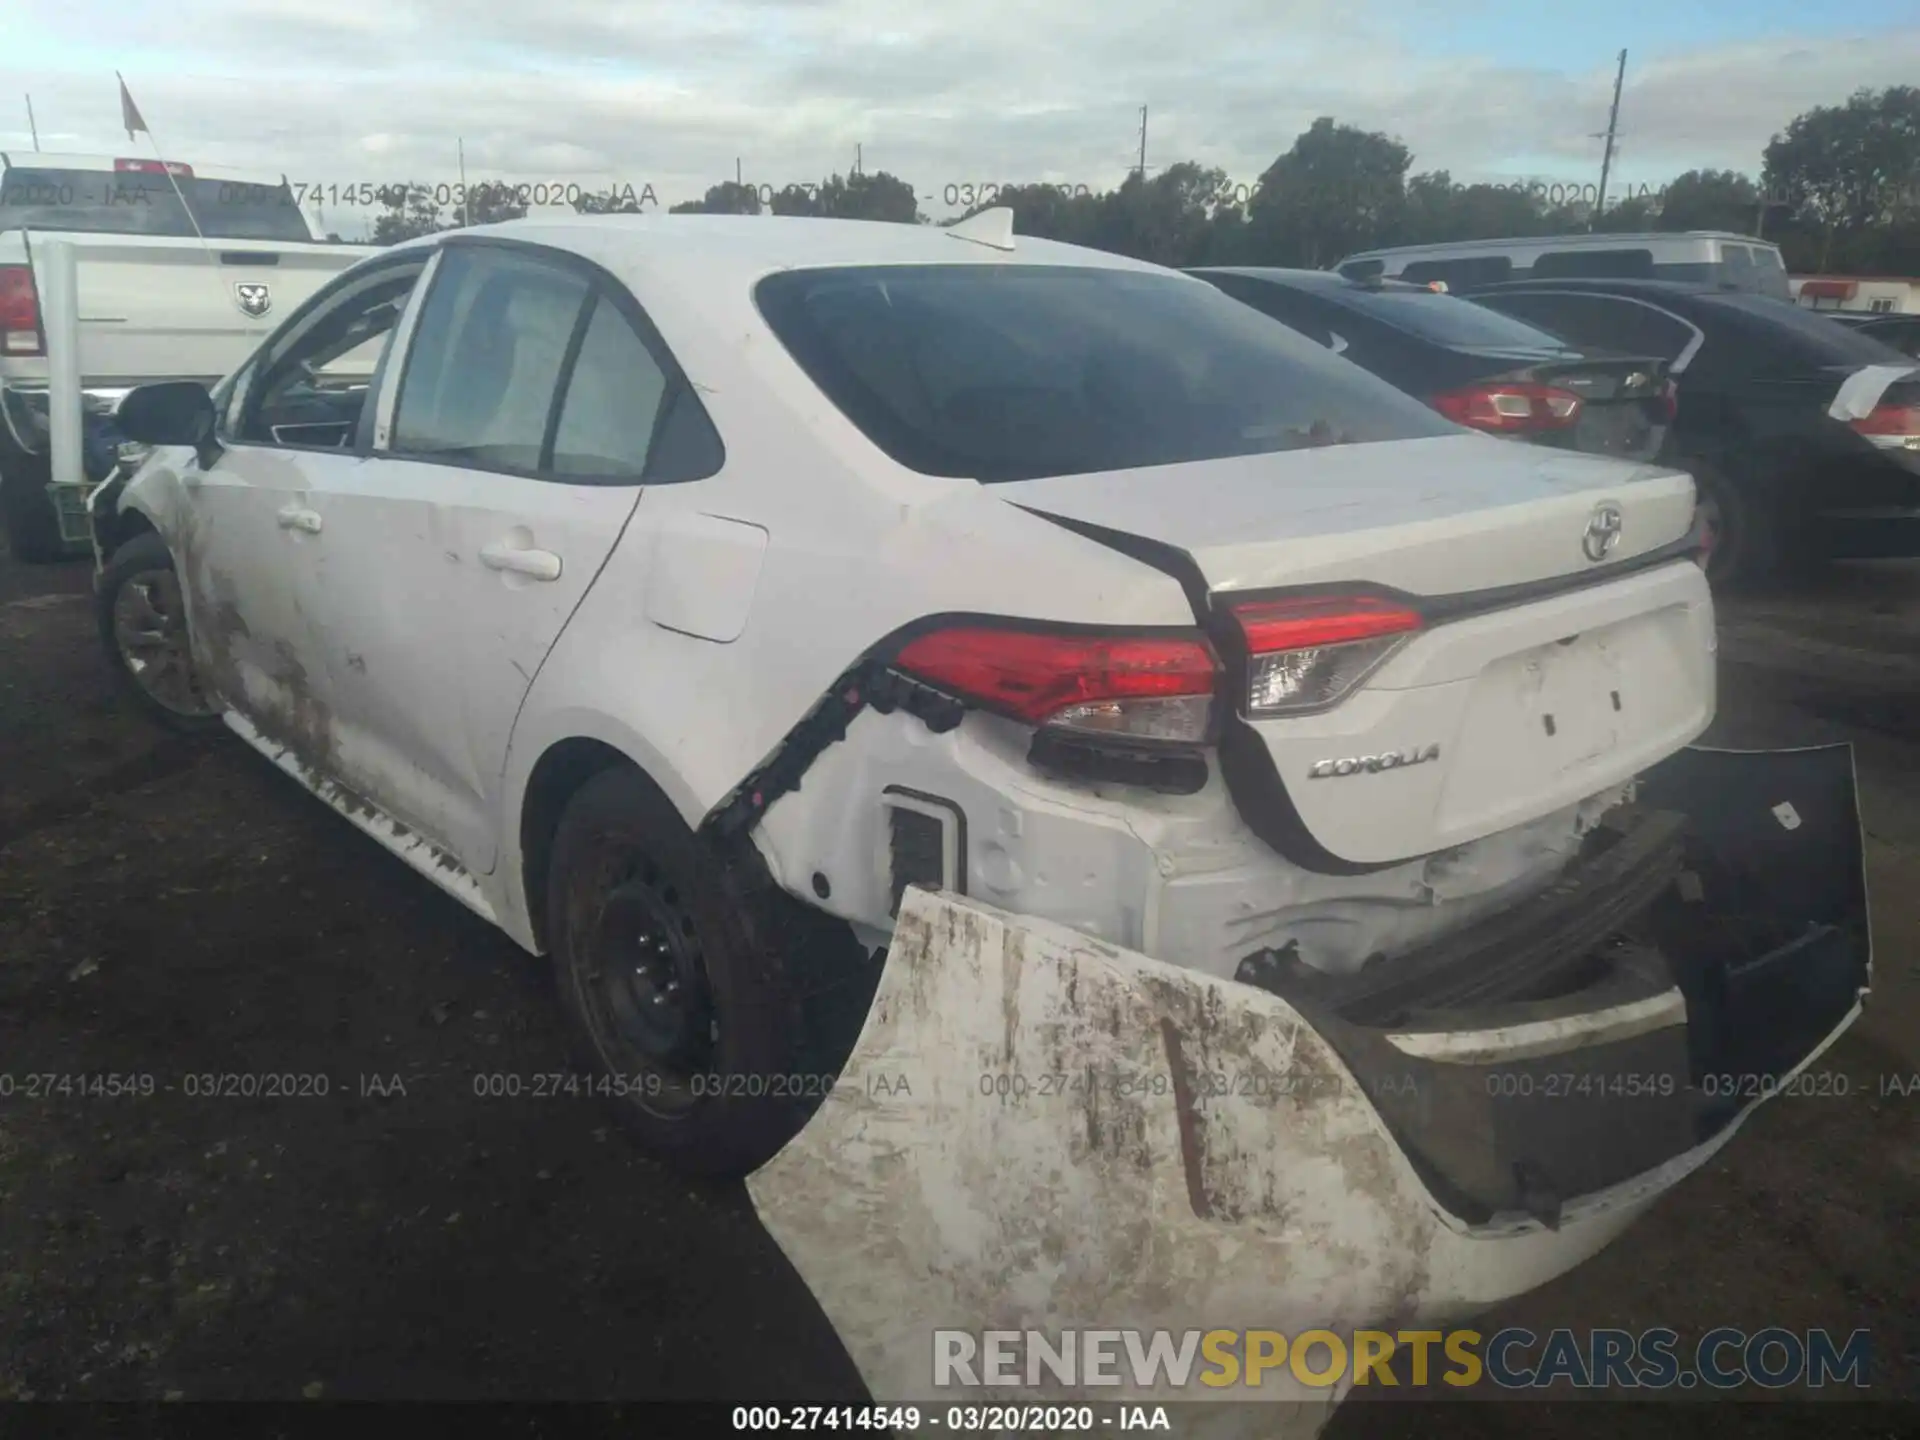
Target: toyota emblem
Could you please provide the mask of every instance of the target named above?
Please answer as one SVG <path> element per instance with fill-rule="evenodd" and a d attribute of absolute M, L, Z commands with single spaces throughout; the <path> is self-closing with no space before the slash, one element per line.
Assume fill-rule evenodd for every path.
<path fill-rule="evenodd" d="M 1623 526 L 1622 512 L 1617 504 L 1606 502 L 1596 507 L 1587 524 L 1582 540 L 1583 553 L 1590 562 L 1598 563 L 1606 558 L 1617 546 Z"/>
<path fill-rule="evenodd" d="M 268 285 L 260 282 L 235 282 L 234 293 L 239 308 L 247 315 L 254 318 L 262 317 L 270 310 L 272 302 Z"/>

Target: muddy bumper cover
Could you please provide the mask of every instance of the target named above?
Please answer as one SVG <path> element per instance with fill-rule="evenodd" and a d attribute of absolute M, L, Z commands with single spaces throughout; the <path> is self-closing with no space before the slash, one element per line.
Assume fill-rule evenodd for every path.
<path fill-rule="evenodd" d="M 1275 957 L 1252 957 L 1237 981 L 1214 978 L 956 897 L 909 891 L 866 1024 L 835 1087 L 803 1131 L 747 1184 L 764 1223 L 816 1295 L 878 1401 L 1248 1399 L 1250 1392 L 1081 1384 L 992 1393 L 940 1384 L 933 1332 L 1387 1328 L 1459 1318 L 1542 1283 L 1592 1255 L 1733 1135 L 1743 1117 L 1852 1023 L 1871 977 L 1867 908 L 1851 752 L 1844 746 L 1785 752 L 1684 751 L 1644 777 L 1637 805 L 1545 894 L 1466 935 L 1339 983 L 1297 974 Z M 1274 1370 L 1256 1397 L 1297 1402 L 1284 1429 L 1312 1431 L 1344 1387 L 1313 1390 Z"/>

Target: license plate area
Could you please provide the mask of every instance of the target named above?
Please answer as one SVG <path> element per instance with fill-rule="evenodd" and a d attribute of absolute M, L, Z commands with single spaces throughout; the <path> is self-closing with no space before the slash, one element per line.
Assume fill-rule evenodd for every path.
<path fill-rule="evenodd" d="M 1688 648 L 1692 641 L 1684 612 L 1671 608 L 1635 616 L 1494 660 L 1473 681 L 1441 802 L 1442 825 L 1449 829 L 1498 819 L 1516 797 L 1565 794 L 1589 773 L 1633 763 L 1649 752 L 1669 750 L 1676 733 L 1692 733 L 1702 703 Z"/>

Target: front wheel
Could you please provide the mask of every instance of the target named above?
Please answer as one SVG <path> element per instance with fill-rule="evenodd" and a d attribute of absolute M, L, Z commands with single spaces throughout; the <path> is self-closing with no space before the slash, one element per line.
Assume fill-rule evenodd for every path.
<path fill-rule="evenodd" d="M 124 686 L 148 714 L 167 728 L 184 733 L 208 732 L 221 726 L 221 709 L 204 689 L 194 663 L 179 579 L 168 547 L 158 534 L 149 530 L 130 539 L 117 550 L 97 581 L 95 600 L 96 619 L 103 642 Z"/>
<path fill-rule="evenodd" d="M 781 896 L 745 858 L 732 860 L 690 830 L 664 795 L 636 769 L 616 766 L 591 778 L 571 797 L 555 835 L 548 877 L 547 939 L 574 1048 L 625 1127 L 648 1149 L 686 1173 L 741 1176 L 763 1163 L 798 1130 L 832 1078 L 802 1073 L 804 1007 L 782 943 Z"/>

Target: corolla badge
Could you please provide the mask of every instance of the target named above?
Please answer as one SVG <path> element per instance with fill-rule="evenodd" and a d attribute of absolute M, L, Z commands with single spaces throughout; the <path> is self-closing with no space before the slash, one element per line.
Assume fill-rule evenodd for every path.
<path fill-rule="evenodd" d="M 1368 755 L 1317 760 L 1310 768 L 1307 779 L 1342 778 L 1352 775 L 1376 773 L 1437 760 L 1441 750 L 1436 742 L 1425 746 Z"/>
<path fill-rule="evenodd" d="M 1611 502 L 1604 502 L 1596 507 L 1589 520 L 1582 538 L 1582 550 L 1588 560 L 1598 564 L 1617 547 L 1623 527 L 1623 516 L 1619 506 Z"/>
<path fill-rule="evenodd" d="M 267 284 L 260 282 L 235 282 L 234 287 L 236 302 L 243 313 L 255 318 L 265 315 L 271 308 L 271 294 Z"/>

